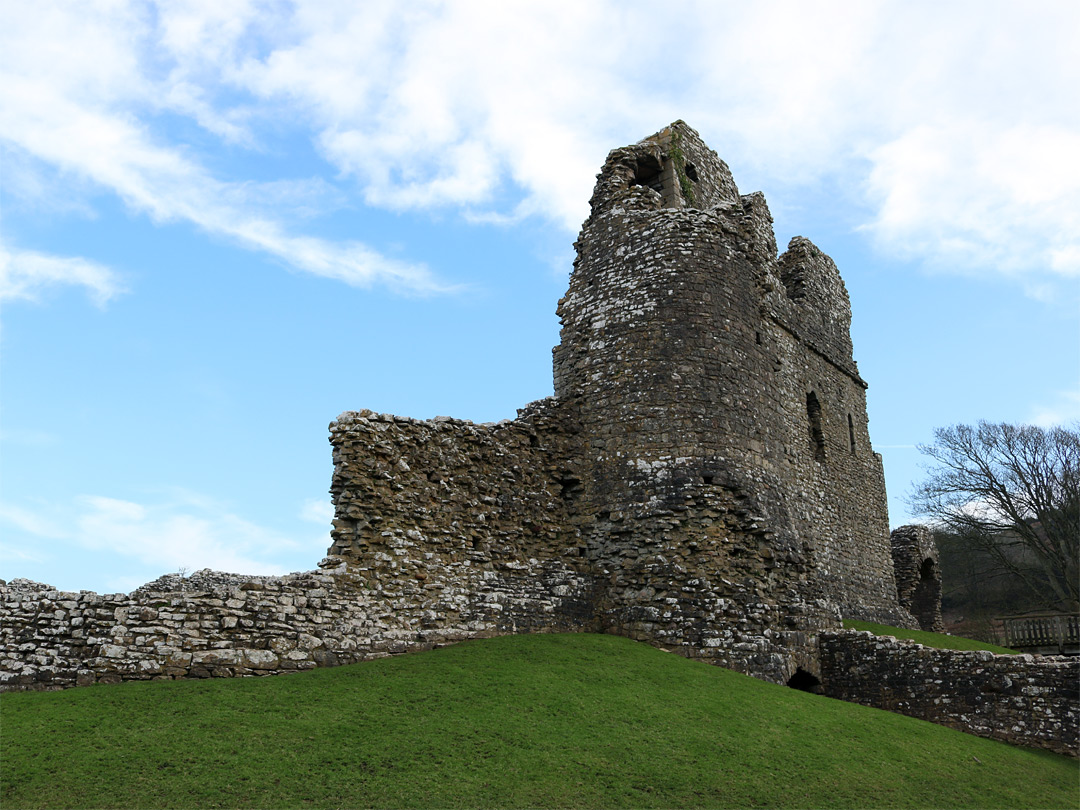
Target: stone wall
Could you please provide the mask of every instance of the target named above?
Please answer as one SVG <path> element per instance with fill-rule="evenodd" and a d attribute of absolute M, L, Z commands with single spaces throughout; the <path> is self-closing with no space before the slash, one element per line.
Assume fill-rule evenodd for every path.
<path fill-rule="evenodd" d="M 345 556 L 374 583 L 416 584 L 427 608 L 452 618 L 456 612 L 453 603 L 441 599 L 442 593 L 481 593 L 495 576 L 512 589 L 540 580 L 592 579 L 585 560 L 580 530 L 569 514 L 580 476 L 565 445 L 573 436 L 572 426 L 548 399 L 523 408 L 518 419 L 483 426 L 440 416 L 429 422 L 365 411 L 343 413 L 330 427 L 334 466 L 331 491 L 335 507 L 330 554 Z M 525 631 L 537 627 L 566 629 L 589 625 L 592 603 L 574 608 L 581 615 L 539 618 L 528 613 L 507 615 L 501 625 L 506 632 Z"/>
<path fill-rule="evenodd" d="M 1074 757 L 1078 756 L 1080 719 L 1080 657 L 1016 655 L 996 655 L 990 652 L 941 650 L 889 637 L 879 637 L 866 632 L 844 631 L 821 634 L 821 688 L 827 696 L 908 715 L 970 733 L 1028 747 L 1043 748 Z"/>
<path fill-rule="evenodd" d="M 272 577 L 240 576 L 202 570 L 185 579 L 172 574 L 127 595 L 58 591 L 46 585 L 21 579 L 0 585 L 0 691 L 53 689 L 130 680 L 266 675 L 348 663 L 434 647 L 470 638 L 541 629 L 580 630 L 591 614 L 580 606 L 590 603 L 590 582 L 565 569 L 534 567 L 526 577 L 512 562 L 494 564 L 482 554 L 475 554 L 474 590 L 461 582 L 450 585 L 417 579 L 408 565 L 397 565 L 398 576 L 386 576 L 338 558 L 326 558 L 323 570 Z M 384 574 L 407 556 L 399 552 L 409 547 L 387 544 Z"/>

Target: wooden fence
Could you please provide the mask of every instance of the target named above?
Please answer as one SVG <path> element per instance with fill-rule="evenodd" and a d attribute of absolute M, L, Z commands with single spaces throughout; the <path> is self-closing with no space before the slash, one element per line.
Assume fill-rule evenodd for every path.
<path fill-rule="evenodd" d="M 1026 652 L 1038 652 L 1046 654 L 1059 653 L 1080 653 L 1080 616 L 1067 614 L 1052 614 L 1046 614 L 1007 618 L 1003 618 L 1006 646 Z"/>

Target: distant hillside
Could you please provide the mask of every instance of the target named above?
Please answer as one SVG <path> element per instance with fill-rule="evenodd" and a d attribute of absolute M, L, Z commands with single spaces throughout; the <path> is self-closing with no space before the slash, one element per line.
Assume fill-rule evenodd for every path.
<path fill-rule="evenodd" d="M 0 696 L 2 715 L 0 805 L 6 807 L 774 807 L 778 808 L 835 807 L 1076 807 L 1080 799 L 1077 762 L 970 736 L 920 721 L 773 685 L 659 651 L 620 637 L 575 634 L 516 636 L 474 641 L 434 651 L 295 675 L 266 678 L 119 684 L 48 693 L 16 693 Z"/>

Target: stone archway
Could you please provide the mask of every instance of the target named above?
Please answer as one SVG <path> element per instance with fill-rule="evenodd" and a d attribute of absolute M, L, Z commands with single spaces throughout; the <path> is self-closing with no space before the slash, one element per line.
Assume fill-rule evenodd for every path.
<path fill-rule="evenodd" d="M 934 632 L 944 632 L 944 627 L 941 615 L 941 580 L 938 562 L 938 551 L 931 532 L 926 526 L 908 525 L 891 531 L 891 541 L 894 573 L 900 606 L 910 612 L 922 630 Z"/>

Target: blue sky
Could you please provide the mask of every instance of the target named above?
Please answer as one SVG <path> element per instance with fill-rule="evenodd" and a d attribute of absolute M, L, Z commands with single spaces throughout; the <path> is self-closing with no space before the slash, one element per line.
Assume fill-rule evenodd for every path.
<path fill-rule="evenodd" d="M 683 118 L 728 162 L 742 192 L 765 191 L 780 244 L 804 234 L 835 259 L 852 295 L 855 356 L 868 383 L 871 438 L 884 457 L 893 526 L 911 520 L 905 498 L 922 473 L 917 449 L 938 426 L 983 419 L 1050 424 L 1080 419 L 1080 58 L 1080 7 L 1071 2 L 704 2 L 662 7 L 647 2 L 294 2 L 245 0 L 57 2 L 5 3 L 0 34 L 0 454 L 0 578 L 27 577 L 69 589 L 123 592 L 180 567 L 272 574 L 313 568 L 329 544 L 331 462 L 326 426 L 340 411 L 365 408 L 429 419 L 441 413 L 482 422 L 514 417 L 517 407 L 552 393 L 550 349 L 559 341 L 555 304 L 563 292 L 595 175 L 608 152 Z"/>

